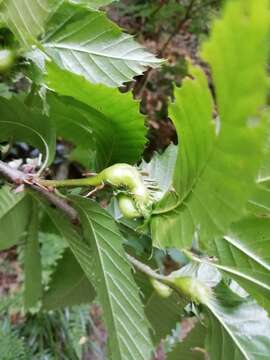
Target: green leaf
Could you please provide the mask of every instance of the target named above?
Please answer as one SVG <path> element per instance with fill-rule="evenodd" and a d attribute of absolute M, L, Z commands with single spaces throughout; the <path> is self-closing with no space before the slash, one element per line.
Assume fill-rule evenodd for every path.
<path fill-rule="evenodd" d="M 110 3 L 118 1 L 119 0 L 67 0 L 71 3 L 80 5 L 87 6 L 92 9 L 97 9 L 103 6 L 110 4 Z"/>
<path fill-rule="evenodd" d="M 266 73 L 268 22 L 268 3 L 264 0 L 258 4 L 250 1 L 239 0 L 228 3 L 223 18 L 215 23 L 211 37 L 204 47 L 204 59 L 208 61 L 212 69 L 220 119 L 216 118 L 216 133 L 214 129 L 211 115 L 213 108 L 209 90 L 207 88 L 207 81 L 201 70 L 193 68 L 191 72 L 192 78 L 186 79 L 181 89 L 177 89 L 175 93 L 176 103 L 170 107 L 170 115 L 176 127 L 180 141 L 180 145 L 173 184 L 180 198 L 178 202 L 174 201 L 175 210 L 168 212 L 166 202 L 160 210 L 160 216 L 154 216 L 151 222 L 151 228 L 155 244 L 159 246 L 178 247 L 190 247 L 195 231 L 200 229 L 200 239 L 203 245 L 208 245 L 217 235 L 226 233 L 231 222 L 240 218 L 243 213 L 245 205 L 251 193 L 255 178 L 259 169 L 264 147 L 264 122 L 258 120 L 261 116 L 258 112 L 264 104 L 266 95 Z M 173 202 L 169 199 L 171 207 Z"/>
<path fill-rule="evenodd" d="M 258 184 L 256 188 L 250 198 L 248 204 L 248 210 L 252 213 L 254 214 L 262 217 L 266 216 L 266 217 L 270 215 L 270 191 L 267 187 L 262 184 Z"/>
<path fill-rule="evenodd" d="M 0 250 L 4 250 L 13 246 L 18 243 L 24 232 L 29 222 L 30 215 L 31 209 L 31 201 L 29 197 L 24 193 L 18 194 L 14 194 L 8 186 L 3 186 L 0 190 Z"/>
<path fill-rule="evenodd" d="M 239 0 L 232 2 L 228 2 L 224 12 L 223 18 L 214 22 L 212 29 L 212 34 L 210 40 L 205 43 L 202 50 L 203 59 L 207 61 L 211 67 L 217 98 L 217 102 L 220 116 L 223 122 L 230 123 L 245 124 L 248 117 L 255 115 L 260 107 L 265 103 L 267 84 L 266 67 L 268 55 L 268 41 L 269 21 L 268 0 L 261 0 L 259 3 L 253 0 Z"/>
<path fill-rule="evenodd" d="M 166 338 L 166 336 L 171 334 L 172 330 L 175 329 L 177 322 L 180 321 L 184 311 L 184 307 L 186 304 L 180 299 L 179 295 L 174 292 L 171 296 L 167 298 L 163 298 L 154 290 L 145 305 L 145 313 L 153 329 L 153 340 L 156 346 L 158 345 L 162 339 Z"/>
<path fill-rule="evenodd" d="M 83 76 L 89 81 L 93 83 L 102 83 L 108 86 L 117 87 L 130 80 L 135 76 L 140 74 L 147 69 L 148 66 L 157 67 L 162 62 L 147 51 L 140 45 L 134 41 L 133 37 L 127 34 L 122 32 L 120 28 L 109 20 L 104 13 L 80 7 L 70 4 L 64 3 L 55 13 L 48 23 L 48 31 L 42 41 L 43 46 L 48 54 L 53 58 L 56 63 L 64 69 Z"/>
<path fill-rule="evenodd" d="M 48 214 L 63 237 L 67 240 L 72 251 L 86 275 L 88 279 L 96 288 L 98 299 L 103 307 L 105 322 L 109 333 L 111 355 L 109 359 L 118 360 L 127 358 L 137 360 L 141 359 L 146 360 L 151 358 L 152 348 L 147 328 L 144 319 L 143 310 L 135 283 L 131 275 L 130 268 L 128 263 L 124 256 L 124 251 L 122 247 L 122 239 L 118 232 L 112 218 L 96 204 L 91 201 L 77 197 L 72 198 L 80 209 L 81 217 L 87 242 L 80 238 L 74 227 L 58 212 L 47 207 Z"/>
<path fill-rule="evenodd" d="M 211 254 L 216 256 L 219 260 L 217 264 L 218 268 L 224 271 L 237 281 L 241 287 L 242 287 L 256 299 L 258 303 L 264 307 L 270 312 L 270 236 L 270 224 L 269 219 L 249 216 L 233 225 L 229 234 L 222 239 L 216 239 L 213 244 Z"/>
<path fill-rule="evenodd" d="M 247 302 L 235 307 L 226 307 L 222 305 L 216 300 L 209 306 L 208 318 L 209 316 L 209 324 L 206 342 L 207 348 L 210 358 L 222 360 L 232 359 L 239 360 L 264 360 L 268 358 L 270 342 L 269 336 L 270 328 L 270 320 L 267 316 L 267 313 L 254 302 Z"/>
<path fill-rule="evenodd" d="M 204 344 L 206 333 L 206 329 L 202 324 L 198 323 L 194 327 L 182 341 L 178 343 L 172 351 L 167 356 L 167 360 L 205 360 L 205 353 L 204 349 L 205 345 Z M 219 360 L 221 359 L 216 358 Z"/>
<path fill-rule="evenodd" d="M 51 116 L 57 128 L 59 134 L 63 135 L 72 141 L 77 145 L 86 149 L 96 149 L 97 153 L 96 164 L 98 170 L 118 162 L 134 163 L 138 160 L 143 150 L 146 141 L 145 137 L 146 129 L 144 125 L 144 118 L 139 112 L 139 104 L 133 100 L 131 94 L 122 94 L 116 89 L 108 88 L 102 85 L 95 85 L 90 83 L 81 77 L 66 71 L 57 68 L 54 64 L 48 63 L 47 68 L 48 72 L 47 77 L 47 84 L 53 90 L 63 95 L 71 97 L 79 101 L 73 101 L 69 98 L 63 98 L 49 97 L 49 102 L 51 105 Z"/>
<path fill-rule="evenodd" d="M 24 251 L 24 265 L 25 283 L 24 298 L 25 308 L 28 309 L 35 307 L 41 299 L 42 295 L 41 256 L 40 252 L 40 248 L 38 236 L 39 224 L 39 215 L 38 210 L 37 203 L 32 200 L 31 215 L 27 232 L 26 241 Z"/>
<path fill-rule="evenodd" d="M 48 118 L 41 113 L 41 111 L 28 109 L 24 104 L 14 97 L 9 100 L 0 97 L 0 110 L 1 114 L 0 123 L 0 141 L 15 140 L 23 141 L 39 149 L 43 156 L 43 162 L 42 169 L 48 166 L 53 160 L 55 153 L 55 142 L 56 140 L 54 128 Z"/>
<path fill-rule="evenodd" d="M 0 19 L 5 23 L 7 27 L 11 29 L 23 46 L 28 47 L 28 46 L 36 43 L 37 36 L 44 32 L 44 25 L 46 20 L 50 14 L 52 10 L 57 4 L 60 0 L 54 1 L 56 0 L 19 0 L 21 1 L 13 0 L 3 0 L 0 5 Z"/>
<path fill-rule="evenodd" d="M 157 183 L 158 189 L 157 191 L 153 192 L 155 199 L 160 200 L 164 196 L 166 192 L 172 190 L 172 181 L 176 162 L 177 156 L 178 147 L 172 144 L 170 144 L 166 150 L 161 154 L 156 152 L 149 163 L 143 160 L 141 166 L 142 172 L 145 176 L 146 180 L 149 179 L 154 181 Z"/>
<path fill-rule="evenodd" d="M 43 301 L 43 306 L 45 310 L 53 310 L 58 308 L 76 305 L 85 303 L 89 303 L 93 301 L 96 295 L 93 287 L 87 278 L 71 251 L 68 248 L 58 263 L 51 280 L 49 284 L 49 290 L 44 294 Z"/>
<path fill-rule="evenodd" d="M 129 359 L 143 360 L 150 359 L 153 348 L 151 342 L 138 291 L 134 280 L 131 275 L 131 268 L 125 256 L 124 250 L 122 246 L 122 238 L 111 216 L 108 214 L 95 203 L 86 199 L 77 197 L 72 197 L 80 215 L 85 236 L 91 247 L 92 252 L 91 256 L 92 264 L 86 263 L 87 257 L 82 257 L 81 262 L 96 288 L 98 299 L 102 305 L 104 313 L 104 318 L 109 334 L 110 350 L 111 354 L 110 359 L 117 360 L 128 358 Z M 82 250 L 78 249 L 77 252 Z"/>
<path fill-rule="evenodd" d="M 53 224 L 52 224 L 54 232 L 50 233 L 51 232 L 42 232 L 44 226 L 41 222 L 39 229 L 39 241 L 41 245 L 42 274 L 42 281 L 45 289 L 47 290 L 51 278 L 56 268 L 58 263 L 63 256 L 64 253 L 67 247 L 68 249 L 68 244 L 65 239 L 61 237 L 59 233 Z M 50 231 L 49 229 L 45 231 Z"/>

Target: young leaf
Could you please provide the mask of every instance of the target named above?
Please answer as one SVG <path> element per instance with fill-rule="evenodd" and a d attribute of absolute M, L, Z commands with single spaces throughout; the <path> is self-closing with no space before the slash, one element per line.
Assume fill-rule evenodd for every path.
<path fill-rule="evenodd" d="M 42 41 L 43 46 L 56 63 L 64 69 L 83 76 L 89 81 L 93 83 L 102 83 L 108 86 L 117 87 L 130 80 L 135 76 L 140 74 L 150 66 L 155 67 L 160 65 L 161 61 L 144 49 L 142 46 L 135 42 L 131 36 L 122 32 L 120 28 L 106 17 L 104 13 L 72 5 L 72 4 L 63 3 L 58 9 L 48 23 L 48 31 Z"/>
<path fill-rule="evenodd" d="M 37 36 L 44 32 L 44 26 L 45 22 L 52 10 L 61 0 L 44 0 L 40 1 L 32 0 L 3 0 L 0 5 L 0 19 L 5 23 L 7 27 L 11 29 L 23 46 L 26 47 L 36 43 Z"/>
<path fill-rule="evenodd" d="M 263 360 L 268 358 L 270 342 L 269 336 L 270 328 L 270 320 L 267 316 L 266 312 L 254 302 L 249 302 L 233 307 L 221 305 L 218 301 L 214 301 L 209 306 L 208 316 L 209 320 L 208 332 L 206 342 L 206 348 L 211 358 L 222 360 L 232 359 L 239 360 Z"/>
<path fill-rule="evenodd" d="M 215 239 L 211 253 L 219 258 L 218 266 L 219 269 L 223 270 L 237 281 L 241 287 L 242 287 L 257 300 L 257 302 L 270 312 L 270 244 L 269 240 L 270 228 L 270 223 L 268 218 L 261 218 L 249 216 L 234 224 L 229 234 L 222 239 Z"/>
<path fill-rule="evenodd" d="M 137 161 L 143 150 L 146 141 L 145 137 L 146 131 L 144 124 L 144 118 L 139 112 L 139 104 L 133 100 L 131 94 L 122 94 L 116 89 L 108 88 L 102 85 L 95 85 L 90 83 L 81 77 L 66 71 L 60 69 L 51 63 L 47 63 L 47 84 L 53 90 L 63 95 L 75 98 L 77 101 L 72 101 L 69 97 L 68 99 L 49 96 L 49 102 L 51 106 L 51 115 L 59 133 L 72 141 L 77 145 L 89 149 L 94 149 L 96 145 L 97 155 L 97 169 L 99 170 L 112 164 L 119 162 L 124 162 L 133 163 Z"/>
<path fill-rule="evenodd" d="M 194 327 L 182 341 L 178 343 L 172 351 L 168 353 L 167 360 L 205 360 L 206 358 L 206 354 L 204 349 L 205 345 L 204 345 L 206 333 L 205 327 L 201 324 L 196 324 Z"/>
<path fill-rule="evenodd" d="M 59 261 L 49 284 L 49 290 L 43 295 L 43 306 L 45 310 L 53 310 L 62 307 L 77 305 L 85 303 L 89 303 L 93 301 L 95 297 L 95 291 L 76 259 L 70 250 L 68 248 L 62 257 Z"/>
<path fill-rule="evenodd" d="M 0 141 L 15 140 L 23 141 L 39 149 L 44 157 L 43 164 L 43 168 L 47 167 L 53 160 L 55 153 L 55 144 L 56 138 L 54 128 L 48 118 L 41 113 L 41 111 L 28 109 L 24 104 L 14 97 L 9 100 L 0 97 L 0 110 L 1 114 L 0 123 Z"/>
<path fill-rule="evenodd" d="M 148 163 L 143 160 L 141 165 L 142 173 L 146 173 L 145 177 L 156 182 L 157 184 L 158 190 L 153 193 L 156 199 L 159 200 L 163 197 L 166 192 L 172 190 L 172 182 L 176 161 L 177 157 L 178 147 L 172 144 L 170 144 L 166 150 L 162 154 L 155 153 L 153 157 L 149 163 Z"/>
<path fill-rule="evenodd" d="M 226 232 L 231 222 L 241 217 L 252 188 L 260 163 L 264 146 L 263 127 L 255 116 L 260 117 L 259 110 L 264 105 L 266 93 L 266 73 L 268 22 L 268 3 L 264 0 L 258 4 L 251 1 L 240 0 L 228 3 L 223 18 L 217 21 L 210 39 L 204 47 L 204 57 L 209 63 L 213 71 L 214 84 L 217 92 L 217 99 L 221 125 L 216 118 L 216 133 L 211 120 L 212 105 L 206 79 L 198 68 L 192 70 L 193 79 L 187 79 L 181 89 L 176 90 L 176 100 L 170 111 L 171 116 L 176 126 L 181 145 L 179 152 L 174 179 L 174 186 L 181 199 L 173 211 L 167 212 L 165 202 L 163 214 L 153 217 L 151 224 L 154 241 L 158 246 L 179 247 L 190 246 L 195 230 L 200 230 L 200 238 L 203 244 L 207 246 L 215 236 Z"/>
<path fill-rule="evenodd" d="M 122 238 L 111 216 L 102 209 L 94 202 L 78 197 L 72 197 L 81 217 L 84 233 L 87 240 L 92 250 L 92 266 L 91 270 L 87 269 L 89 278 L 90 276 L 97 290 L 98 299 L 103 307 L 105 321 L 109 333 L 110 351 L 112 360 L 128 359 L 145 360 L 151 358 L 152 346 L 148 330 L 146 321 L 144 317 L 143 309 L 135 282 L 131 275 L 131 270 L 122 246 Z"/>
<path fill-rule="evenodd" d="M 32 200 L 31 212 L 31 216 L 29 218 L 29 225 L 27 229 L 26 241 L 24 251 L 24 265 L 25 283 L 24 298 L 25 308 L 29 309 L 36 306 L 39 300 L 41 300 L 42 294 L 41 258 L 40 249 L 38 238 L 38 232 L 39 220 L 38 207 L 36 202 Z"/>
<path fill-rule="evenodd" d="M 0 190 L 0 250 L 4 250 L 15 245 L 19 241 L 23 234 L 29 222 L 30 215 L 31 209 L 31 201 L 29 197 L 24 193 L 20 194 L 14 194 L 11 190 L 9 186 L 3 186 Z"/>

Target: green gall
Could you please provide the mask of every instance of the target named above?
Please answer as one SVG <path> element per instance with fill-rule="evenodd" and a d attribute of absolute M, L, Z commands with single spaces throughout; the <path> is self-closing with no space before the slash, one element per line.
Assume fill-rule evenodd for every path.
<path fill-rule="evenodd" d="M 135 205 L 134 200 L 130 197 L 126 195 L 122 194 L 121 194 L 117 196 L 118 205 L 121 212 L 123 216 L 127 218 L 132 219 L 136 218 L 141 217 L 141 215 L 138 211 Z"/>
<path fill-rule="evenodd" d="M 135 207 L 141 216 L 145 218 L 149 218 L 151 214 L 153 200 L 151 199 L 150 192 L 144 182 L 140 174 L 136 168 L 130 165 L 126 164 L 115 164 L 103 170 L 99 175 L 102 179 L 104 183 L 107 183 L 116 188 L 124 190 L 128 192 L 129 197 L 133 199 Z"/>
<path fill-rule="evenodd" d="M 150 279 L 150 280 L 153 287 L 158 294 L 160 296 L 164 298 L 168 298 L 172 294 L 173 290 L 168 286 L 157 280 L 153 278 Z"/>
<path fill-rule="evenodd" d="M 212 292 L 210 288 L 197 279 L 192 277 L 170 277 L 169 280 L 176 289 L 180 290 L 180 292 L 189 298 L 194 302 L 198 304 L 208 304 L 212 297 Z"/>
<path fill-rule="evenodd" d="M 9 49 L 0 49 L 0 73 L 3 74 L 9 71 L 13 65 L 15 60 L 15 56 L 13 51 Z"/>

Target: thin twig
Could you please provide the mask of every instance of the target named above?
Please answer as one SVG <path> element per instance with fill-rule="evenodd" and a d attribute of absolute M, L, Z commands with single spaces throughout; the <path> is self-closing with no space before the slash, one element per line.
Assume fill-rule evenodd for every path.
<path fill-rule="evenodd" d="M 0 160 L 0 173 L 6 178 L 12 182 L 17 185 L 21 185 L 22 184 L 29 179 L 29 176 L 18 170 L 13 168 L 4 162 Z"/>
<path fill-rule="evenodd" d="M 69 205 L 67 201 L 60 197 L 43 187 L 38 186 L 34 179 L 32 175 L 23 173 L 22 171 L 13 168 L 4 162 L 0 160 L 0 174 L 11 182 L 17 185 L 21 185 L 23 184 L 33 190 L 40 193 L 44 197 L 51 203 L 58 208 L 64 212 L 70 219 L 74 223 L 78 223 L 79 219 L 78 215 L 76 211 L 73 207 Z"/>
<path fill-rule="evenodd" d="M 151 268 L 147 265 L 141 262 L 132 256 L 128 254 L 126 254 L 127 259 L 133 264 L 135 268 L 141 272 L 142 272 L 151 278 L 155 278 L 155 279 L 166 283 L 167 285 L 167 277 L 163 275 L 157 273 Z"/>

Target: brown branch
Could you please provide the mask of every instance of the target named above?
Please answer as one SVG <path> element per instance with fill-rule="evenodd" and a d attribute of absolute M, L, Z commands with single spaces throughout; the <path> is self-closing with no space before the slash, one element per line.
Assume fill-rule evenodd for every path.
<path fill-rule="evenodd" d="M 78 215 L 76 211 L 73 207 L 69 205 L 67 201 L 50 191 L 45 188 L 38 185 L 35 181 L 32 175 L 23 173 L 22 171 L 13 168 L 4 162 L 0 160 L 0 175 L 1 175 L 11 182 L 17 185 L 22 185 L 22 184 L 39 193 L 45 198 L 52 204 L 64 212 L 69 218 L 73 223 L 78 223 L 79 219 Z"/>

